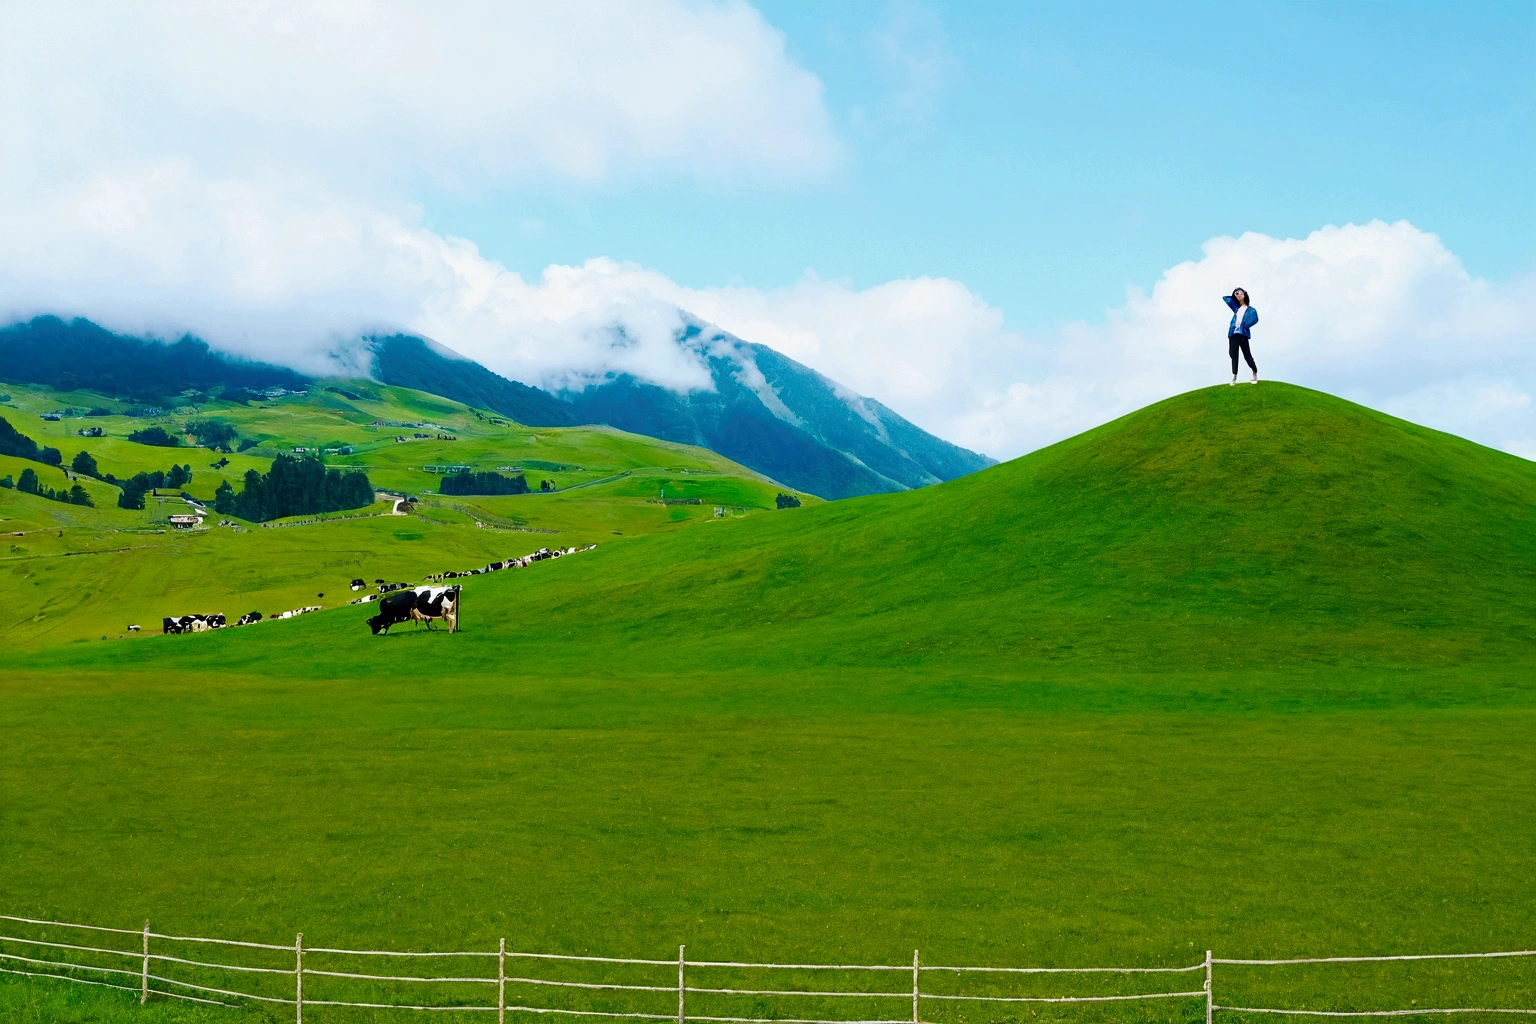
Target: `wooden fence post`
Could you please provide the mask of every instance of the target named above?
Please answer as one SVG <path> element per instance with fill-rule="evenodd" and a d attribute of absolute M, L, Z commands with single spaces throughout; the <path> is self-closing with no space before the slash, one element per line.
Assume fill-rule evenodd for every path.
<path fill-rule="evenodd" d="M 919 1001 L 920 997 L 919 982 L 919 951 L 915 949 L 913 958 L 912 988 L 912 1018 L 913 1024 L 919 1024 Z"/>
<path fill-rule="evenodd" d="M 295 945 L 296 963 L 295 978 L 296 990 L 296 1024 L 302 1024 L 303 1020 L 303 958 L 302 933 L 297 933 Z"/>
<path fill-rule="evenodd" d="M 1207 949 L 1205 957 L 1205 978 L 1204 985 L 1206 996 L 1206 1011 L 1205 1016 L 1206 1024 L 1212 1024 L 1213 1008 L 1212 971 L 1212 952 Z"/>
<path fill-rule="evenodd" d="M 678 1024 L 685 1024 L 685 945 L 680 945 L 679 949 L 678 970 L 678 1009 L 677 1018 Z"/>
<path fill-rule="evenodd" d="M 150 931 L 150 922 L 146 920 L 143 932 L 143 953 L 141 983 L 141 1005 L 146 1004 L 149 990 L 149 973 L 150 961 L 149 957 Z"/>
<path fill-rule="evenodd" d="M 505 1020 L 505 960 L 506 954 L 504 937 L 500 939 L 498 955 L 498 1024 L 504 1024 Z"/>

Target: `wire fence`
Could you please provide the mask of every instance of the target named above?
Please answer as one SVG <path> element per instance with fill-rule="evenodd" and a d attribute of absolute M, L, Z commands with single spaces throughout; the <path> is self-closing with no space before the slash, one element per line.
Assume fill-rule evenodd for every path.
<path fill-rule="evenodd" d="M 1008 1011 L 1058 1004 L 1177 1004 L 1182 1020 L 1203 1009 L 1208 1024 L 1222 1012 L 1319 1017 L 1376 1017 L 1474 1014 L 1536 1016 L 1536 1008 L 1451 1006 L 1360 1009 L 1225 1005 L 1215 1001 L 1214 976 L 1216 967 L 1285 969 L 1316 965 L 1491 960 L 1536 957 L 1536 950 L 1449 954 L 1261 959 L 1205 957 L 1184 967 L 1007 967 L 930 965 L 914 950 L 911 964 L 841 965 L 689 960 L 682 945 L 675 960 L 508 951 L 504 938 L 495 950 L 415 951 L 306 947 L 301 932 L 290 945 L 169 934 L 143 929 L 124 929 L 0 915 L 0 972 L 129 991 L 145 1004 L 153 997 L 224 1006 L 289 1007 L 297 1024 L 315 1007 L 490 1014 L 501 1024 L 511 1015 L 529 1020 L 575 1017 L 740 1024 L 922 1024 L 945 1006 Z"/>

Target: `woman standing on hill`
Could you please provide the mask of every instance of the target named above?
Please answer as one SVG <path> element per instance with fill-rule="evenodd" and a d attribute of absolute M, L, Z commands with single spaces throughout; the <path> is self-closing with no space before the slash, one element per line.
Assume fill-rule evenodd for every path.
<path fill-rule="evenodd" d="M 1257 384 L 1257 367 L 1250 349 L 1251 329 L 1258 321 L 1258 315 L 1251 305 L 1248 294 L 1244 288 L 1235 288 L 1231 295 L 1222 297 L 1233 313 L 1228 338 L 1232 372 L 1231 386 L 1237 383 L 1239 350 L 1253 373 L 1251 383 Z"/>

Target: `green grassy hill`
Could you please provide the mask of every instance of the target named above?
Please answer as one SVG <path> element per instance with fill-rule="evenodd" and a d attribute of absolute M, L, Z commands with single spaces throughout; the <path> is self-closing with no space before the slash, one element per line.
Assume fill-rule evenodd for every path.
<path fill-rule="evenodd" d="M 10 655 L 0 712 L 0 904 L 24 912 L 132 926 L 148 916 L 185 932 L 413 948 L 464 944 L 663 957 L 687 941 L 690 955 L 900 963 L 919 947 L 930 962 L 1183 964 L 1210 947 L 1227 956 L 1451 951 L 1529 947 L 1528 879 L 1536 868 L 1536 600 L 1536 465 L 1297 387 L 1272 383 L 1184 394 L 1022 459 L 941 486 L 653 532 L 559 563 L 466 580 L 462 632 L 369 636 L 358 608 L 222 634 L 52 645 Z M 1302 977 L 1226 972 L 1217 999 L 1302 999 L 1335 1008 L 1438 1003 L 1492 992 L 1503 1006 L 1536 1005 L 1536 964 L 1395 973 L 1372 967 Z M 1104 1019 L 1193 1019 L 1195 1006 Z"/>
<path fill-rule="evenodd" d="M 1217 388 L 1181 396 L 1009 464 L 915 493 L 857 499 L 613 546 L 556 574 L 477 580 L 470 598 L 477 606 L 455 658 L 491 658 L 508 631 L 537 648 L 552 670 L 585 672 L 649 653 L 705 671 L 730 668 L 901 667 L 998 675 L 1041 666 L 1087 664 L 1173 670 L 1358 665 L 1442 666 L 1480 664 L 1526 654 L 1536 640 L 1536 604 L 1528 599 L 1536 557 L 1536 464 L 1298 388 L 1277 384 L 1259 389 Z M 639 496 L 656 482 L 639 472 L 591 490 Z M 214 644 L 224 659 L 252 644 L 255 657 L 270 657 L 264 638 Z M 186 648 L 165 647 L 156 656 L 189 658 Z"/>
<path fill-rule="evenodd" d="M 0 623 L 0 639 L 11 645 L 39 645 L 122 634 L 130 623 L 156 629 L 165 615 L 221 611 L 232 618 L 255 609 L 267 614 L 304 605 L 336 606 L 355 596 L 343 586 L 352 578 L 418 581 L 428 572 L 466 569 L 547 546 L 607 543 L 712 519 L 715 507 L 729 507 L 733 515 L 772 508 L 780 486 L 707 450 L 626 434 L 608 427 L 528 428 L 431 395 L 364 382 L 339 382 L 265 403 L 214 402 L 153 417 L 123 415 L 123 405 L 89 392 L 65 393 L 8 385 L 0 414 L 37 443 L 63 451 L 66 465 L 82 449 L 96 458 L 100 472 L 122 478 L 179 464 L 192 465 L 193 479 L 184 491 L 209 504 L 223 481 L 238 489 L 247 470 L 266 471 L 275 455 L 295 448 L 352 450 L 326 457 L 331 465 L 365 470 L 375 487 L 420 497 L 410 518 L 388 515 L 394 503 L 288 524 L 214 526 L 227 517 L 209 515 L 206 529 L 185 533 L 170 530 L 168 515 L 191 511 L 174 492 L 162 490 L 141 512 L 118 509 L 116 487 L 81 477 L 96 506 L 93 510 L 0 488 L 0 592 L 0 597 L 17 599 L 27 612 Z M 202 448 L 163 448 L 130 442 L 130 433 L 153 424 L 179 435 L 184 424 L 206 418 L 228 423 L 257 447 L 227 456 Z M 548 480 L 554 492 L 503 497 L 437 497 L 443 464 L 525 474 L 534 488 Z M 73 479 L 61 469 L 0 455 L 0 478 L 31 467 L 45 486 L 67 489 Z M 44 412 L 109 408 L 114 414 L 42 420 Z M 78 431 L 101 427 L 102 437 L 81 437 Z M 694 499 L 700 504 L 664 504 L 667 499 Z"/>

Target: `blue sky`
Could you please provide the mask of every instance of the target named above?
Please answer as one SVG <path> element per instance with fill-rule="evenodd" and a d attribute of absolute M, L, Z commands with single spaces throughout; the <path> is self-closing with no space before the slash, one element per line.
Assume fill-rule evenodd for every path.
<path fill-rule="evenodd" d="M 366 331 L 407 329 L 435 339 L 510 377 L 556 390 L 622 372 L 681 390 L 709 385 L 697 356 L 677 342 L 682 310 L 793 357 L 945 438 L 997 457 L 1015 456 L 1174 393 L 1230 380 L 1221 294 L 1247 286 L 1262 317 L 1252 342 L 1263 375 L 1310 386 L 1536 459 L 1536 3 L 1049 4 L 702 0 L 563 0 L 557 3 L 295 0 L 221 4 L 150 0 L 131 6 L 58 0 L 0 6 L 0 320 L 46 313 L 87 316 L 115 329 L 172 338 L 190 330 L 222 350 L 321 372 L 366 373 L 356 342 Z"/>
<path fill-rule="evenodd" d="M 526 274 L 600 253 L 641 263 L 695 288 L 744 281 L 760 287 L 788 286 L 808 270 L 864 288 L 892 278 L 931 275 L 962 280 L 1023 330 L 1094 315 L 1121 301 L 1127 283 L 1150 286 L 1165 268 L 1196 255 L 1206 238 L 1245 231 L 1296 238 L 1324 225 L 1405 220 L 1438 234 L 1474 275 L 1501 279 L 1536 265 L 1536 5 L 1525 3 L 1209 4 L 767 3 L 759 8 L 786 35 L 791 57 L 822 80 L 843 161 L 822 178 L 786 184 L 706 183 L 635 175 L 596 185 L 421 193 L 432 226 L 477 240 L 483 252 Z"/>

